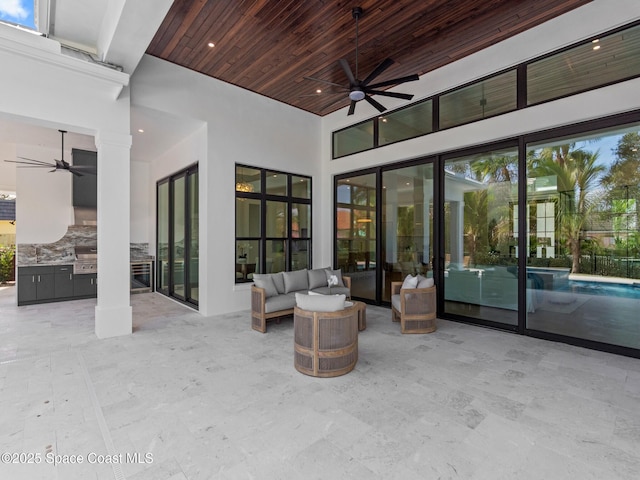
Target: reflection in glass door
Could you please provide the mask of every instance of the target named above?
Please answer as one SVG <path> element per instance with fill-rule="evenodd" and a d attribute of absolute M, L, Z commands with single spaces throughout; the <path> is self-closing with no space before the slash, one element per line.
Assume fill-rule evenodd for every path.
<path fill-rule="evenodd" d="M 453 158 L 444 162 L 444 312 L 496 323 L 518 326 L 517 218 L 515 205 L 517 201 L 517 176 L 518 163 L 517 148 L 484 152 L 476 155 Z"/>
<path fill-rule="evenodd" d="M 172 231 L 173 235 L 172 241 L 173 251 L 172 263 L 173 295 L 182 300 L 185 299 L 184 270 L 185 250 L 185 208 L 186 204 L 185 193 L 185 175 L 173 180 L 173 227 Z"/>
<path fill-rule="evenodd" d="M 533 307 L 527 310 L 526 329 L 633 349 L 640 349 L 640 330 L 638 322 L 640 305 L 640 248 L 639 220 L 640 190 L 638 183 L 640 158 L 640 125 L 636 124 L 617 129 L 582 133 L 527 145 L 526 252 L 528 280 L 526 297 L 531 299 Z"/>
<path fill-rule="evenodd" d="M 429 163 L 385 171 L 382 175 L 382 253 L 382 301 L 390 303 L 391 282 L 402 281 L 409 274 L 433 277 L 432 263 L 433 253 L 433 193 L 434 189 L 433 164 Z"/>
<path fill-rule="evenodd" d="M 335 222 L 336 228 L 336 254 L 337 266 L 342 269 L 343 274 L 351 277 L 351 293 L 353 297 L 376 301 L 376 174 L 372 173 L 355 177 L 342 178 L 337 181 L 337 190 L 336 194 L 337 206 Z"/>
<path fill-rule="evenodd" d="M 157 281 L 156 290 L 166 295 L 169 295 L 169 234 L 170 230 L 169 225 L 169 181 L 165 180 L 157 185 L 157 248 L 156 252 L 157 256 Z"/>
<path fill-rule="evenodd" d="M 187 225 L 189 242 L 187 252 L 187 260 L 189 276 L 188 283 L 189 290 L 187 296 L 192 302 L 197 303 L 199 299 L 199 200 L 198 202 L 199 195 L 198 182 L 199 178 L 198 171 L 188 173 L 187 177 L 188 187 L 188 202 L 187 211 L 189 216 Z"/>

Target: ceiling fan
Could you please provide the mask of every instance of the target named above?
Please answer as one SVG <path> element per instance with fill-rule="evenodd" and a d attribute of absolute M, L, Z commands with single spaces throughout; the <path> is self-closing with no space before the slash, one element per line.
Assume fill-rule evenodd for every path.
<path fill-rule="evenodd" d="M 55 172 L 59 170 L 66 170 L 77 176 L 83 176 L 84 174 L 97 175 L 96 167 L 92 166 L 73 166 L 64 160 L 64 134 L 68 132 L 62 130 L 58 130 L 61 134 L 61 160 L 54 159 L 54 163 L 22 157 L 17 157 L 22 160 L 4 160 L 7 162 L 20 164 L 17 168 L 53 168 L 50 172 Z"/>
<path fill-rule="evenodd" d="M 391 66 L 395 62 L 390 58 L 386 58 L 363 80 L 358 80 L 358 20 L 363 14 L 363 9 L 355 6 L 352 10 L 352 15 L 356 22 L 356 29 L 355 76 L 346 59 L 342 58 L 338 62 L 345 73 L 349 82 L 348 88 L 343 85 L 312 77 L 303 77 L 306 79 L 324 83 L 348 92 L 349 98 L 351 101 L 347 115 L 352 115 L 355 110 L 356 103 L 364 99 L 380 112 L 386 111 L 386 107 L 370 97 L 374 95 L 387 96 L 407 100 L 411 100 L 414 95 L 386 91 L 377 89 L 384 87 L 401 84 L 406 82 L 419 80 L 419 76 L 415 74 L 372 84 L 371 82 Z"/>

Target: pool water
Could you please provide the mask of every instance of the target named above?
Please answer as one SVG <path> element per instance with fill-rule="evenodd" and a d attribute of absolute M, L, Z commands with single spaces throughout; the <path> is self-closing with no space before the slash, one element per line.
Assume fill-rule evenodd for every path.
<path fill-rule="evenodd" d="M 640 283 L 631 284 L 605 283 L 584 281 L 572 280 L 568 280 L 562 289 L 553 289 L 559 291 L 566 291 L 578 294 L 597 295 L 601 296 L 620 297 L 640 300 Z"/>

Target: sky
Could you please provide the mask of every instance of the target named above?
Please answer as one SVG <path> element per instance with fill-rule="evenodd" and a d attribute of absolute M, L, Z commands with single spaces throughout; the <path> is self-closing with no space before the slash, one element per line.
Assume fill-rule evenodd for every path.
<path fill-rule="evenodd" d="M 0 20 L 1 20 L 17 24 L 30 28 L 35 29 L 34 16 L 33 12 L 34 8 L 34 0 L 0 0 Z"/>

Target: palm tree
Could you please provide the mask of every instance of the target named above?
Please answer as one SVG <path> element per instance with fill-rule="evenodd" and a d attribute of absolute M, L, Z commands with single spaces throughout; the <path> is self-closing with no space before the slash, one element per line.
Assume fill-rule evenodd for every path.
<path fill-rule="evenodd" d="M 599 152 L 590 152 L 579 149 L 574 149 L 575 144 L 566 144 L 543 149 L 538 155 L 528 158 L 531 176 L 555 176 L 557 180 L 557 187 L 560 197 L 558 216 L 558 224 L 560 233 L 564 238 L 572 257 L 572 273 L 578 273 L 581 253 L 581 235 L 593 209 L 593 205 L 589 201 L 589 193 L 596 184 L 606 167 L 597 164 Z"/>
<path fill-rule="evenodd" d="M 475 174 L 478 180 L 485 180 L 490 183 L 497 183 L 501 182 L 510 183 L 514 180 L 517 180 L 518 162 L 517 155 L 493 155 L 493 154 L 473 162 L 471 167 Z"/>
<path fill-rule="evenodd" d="M 487 189 L 483 189 L 465 193 L 464 198 L 464 223 L 465 249 L 469 254 L 469 265 L 476 265 L 476 253 L 487 250 L 488 242 L 488 211 L 489 197 Z"/>

